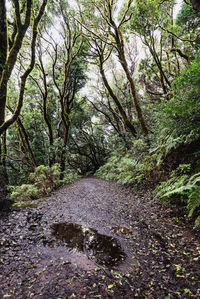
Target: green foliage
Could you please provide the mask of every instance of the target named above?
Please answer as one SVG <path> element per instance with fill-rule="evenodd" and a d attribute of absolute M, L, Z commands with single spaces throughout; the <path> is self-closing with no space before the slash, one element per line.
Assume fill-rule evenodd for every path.
<path fill-rule="evenodd" d="M 195 58 L 192 62 L 191 65 L 183 70 L 178 78 L 174 81 L 173 88 L 173 98 L 168 102 L 156 105 L 157 112 L 155 114 L 155 125 L 154 129 L 157 136 L 157 144 L 153 150 L 157 155 L 157 164 L 161 166 L 163 158 L 175 149 L 183 145 L 189 144 L 200 139 L 200 129 L 199 125 L 200 117 L 200 51 L 198 51 Z"/>
<path fill-rule="evenodd" d="M 145 174 L 153 169 L 153 161 L 152 157 L 148 153 L 148 148 L 146 143 L 144 139 L 140 139 L 133 142 L 133 148 L 125 153 L 125 149 L 121 148 L 121 149 L 115 151 L 104 166 L 100 167 L 96 173 L 97 176 L 103 178 L 107 180 L 115 180 L 124 185 L 127 184 L 131 185 L 136 184 L 136 185 L 140 183 L 144 180 Z"/>
<path fill-rule="evenodd" d="M 35 208 L 39 205 L 37 203 L 30 201 L 32 202 L 17 202 L 12 205 L 13 207 L 22 208 L 20 209 L 27 208 Z"/>
<path fill-rule="evenodd" d="M 64 178 L 61 180 L 58 181 L 62 184 L 67 183 L 71 183 L 77 179 L 81 177 L 73 170 L 69 169 L 68 169 L 64 171 Z"/>
<path fill-rule="evenodd" d="M 168 200 L 170 201 L 175 198 L 177 205 L 180 200 L 184 203 L 187 208 L 189 217 L 194 216 L 196 217 L 195 227 L 197 227 L 199 222 L 200 212 L 200 172 L 193 175 L 183 174 L 181 175 L 182 170 L 190 168 L 190 165 L 180 165 L 177 171 L 172 172 L 171 178 L 157 186 L 156 191 L 157 195 L 161 197 L 164 201 Z"/>
<path fill-rule="evenodd" d="M 136 161 L 129 156 L 129 154 L 125 155 L 124 157 L 120 157 L 120 153 L 116 153 L 116 157 L 115 155 L 111 157 L 105 165 L 99 168 L 99 169 L 96 173 L 96 175 L 104 178 L 108 180 L 116 180 L 122 184 L 129 184 L 133 182 L 134 178 L 134 170 L 137 163 Z"/>
<path fill-rule="evenodd" d="M 193 9 L 191 4 L 187 3 L 183 3 L 182 7 L 180 11 L 177 16 L 176 21 L 177 25 L 178 25 L 181 27 L 182 31 L 188 34 L 188 33 L 195 32 L 197 33 L 197 30 L 199 30 L 199 16 L 197 11 Z"/>
<path fill-rule="evenodd" d="M 200 118 L 200 55 L 200 51 L 198 51 L 194 60 L 188 68 L 184 69 L 174 83 L 174 98 L 166 104 L 162 104 L 159 108 L 161 108 L 161 113 L 160 117 L 162 122 L 162 127 L 168 128 L 168 132 L 171 137 L 178 137 L 184 135 L 186 142 L 192 141 L 198 138 L 200 134 L 199 122 Z"/>
<path fill-rule="evenodd" d="M 136 1 L 136 5 L 134 8 L 134 12 L 133 17 L 131 20 L 133 30 L 135 30 L 140 34 L 148 36 L 147 32 L 157 30 L 159 25 L 161 24 L 165 26 L 169 23 L 169 16 L 167 16 L 167 10 L 169 9 L 170 3 L 166 3 L 162 4 L 157 0 L 152 1 L 150 0 L 143 0 L 141 1 Z"/>
<path fill-rule="evenodd" d="M 20 186 L 11 186 L 10 189 L 12 192 L 10 198 L 15 201 L 28 201 L 32 200 L 36 198 L 40 195 L 40 193 L 37 187 L 37 186 L 30 184 L 24 184 Z"/>
<path fill-rule="evenodd" d="M 161 183 L 157 186 L 155 191 L 159 197 L 160 197 L 164 200 L 166 200 L 170 198 L 170 196 L 172 196 L 176 194 L 176 190 L 182 190 L 184 185 L 188 179 L 189 177 L 190 176 L 186 174 L 180 175 L 182 174 L 178 175 L 178 170 L 172 172 L 170 177 L 168 180 Z M 184 193 L 184 190 L 183 191 Z"/>
<path fill-rule="evenodd" d="M 74 171 L 70 170 L 66 170 L 64 173 L 64 177 L 61 181 L 60 179 L 60 175 L 61 173 L 59 164 L 56 164 L 51 167 L 43 165 L 38 166 L 35 170 L 35 172 L 30 174 L 30 179 L 32 183 L 33 184 L 24 184 L 20 186 L 10 186 L 9 189 L 11 191 L 11 195 L 10 198 L 15 201 L 20 202 L 28 202 L 34 199 L 36 199 L 49 194 L 50 192 L 59 186 L 63 183 L 70 183 L 74 181 L 74 180 L 78 178 L 78 176 Z"/>
<path fill-rule="evenodd" d="M 34 184 L 40 192 L 41 195 L 44 195 L 49 193 L 59 185 L 60 170 L 58 164 L 56 164 L 51 167 L 42 165 L 41 165 L 36 168 L 35 172 L 30 174 L 30 180 L 33 181 Z"/>

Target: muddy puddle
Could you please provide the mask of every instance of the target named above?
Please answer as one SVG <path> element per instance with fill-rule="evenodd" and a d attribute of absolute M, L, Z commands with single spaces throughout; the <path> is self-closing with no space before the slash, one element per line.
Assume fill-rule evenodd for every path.
<path fill-rule="evenodd" d="M 56 241 L 54 242 L 52 247 L 62 246 L 63 247 L 65 246 L 69 252 L 76 253 L 80 252 L 85 254 L 89 260 L 94 260 L 97 264 L 105 266 L 109 268 L 120 265 L 126 259 L 126 255 L 121 246 L 119 242 L 116 238 L 98 233 L 98 231 L 94 229 L 85 227 L 84 226 L 72 223 L 56 223 L 51 225 L 51 229 L 52 235 Z"/>

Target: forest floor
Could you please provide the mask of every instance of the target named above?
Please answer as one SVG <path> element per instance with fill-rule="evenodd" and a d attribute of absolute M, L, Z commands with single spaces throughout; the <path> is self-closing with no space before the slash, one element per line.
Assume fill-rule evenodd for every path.
<path fill-rule="evenodd" d="M 39 298 L 46 299 L 61 298 L 167 298 L 200 298 L 200 236 L 192 230 L 191 224 L 182 219 L 177 219 L 168 206 L 161 206 L 153 191 L 148 189 L 138 192 L 122 187 L 114 182 L 109 182 L 95 178 L 83 178 L 70 185 L 66 185 L 53 192 L 51 196 L 40 201 L 38 207 L 12 210 L 8 213 L 2 211 L 0 221 L 0 298 Z"/>

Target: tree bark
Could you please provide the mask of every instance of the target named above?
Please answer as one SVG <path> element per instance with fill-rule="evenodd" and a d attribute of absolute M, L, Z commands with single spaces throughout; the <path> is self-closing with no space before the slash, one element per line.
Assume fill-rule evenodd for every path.
<path fill-rule="evenodd" d="M 137 115 L 139 121 L 141 125 L 142 131 L 144 136 L 147 136 L 148 134 L 148 130 L 146 124 L 140 104 L 139 99 L 134 80 L 130 71 L 128 67 L 128 64 L 125 56 L 124 47 L 124 43 L 122 34 L 120 28 L 119 29 L 113 20 L 112 21 L 112 17 L 110 14 L 110 22 L 111 26 L 114 30 L 114 37 L 119 57 L 119 60 L 123 68 L 126 75 L 128 81 L 129 81 L 133 98 Z"/>
<path fill-rule="evenodd" d="M 20 138 L 24 139 L 25 143 L 25 148 L 27 149 L 27 153 L 30 161 L 31 167 L 32 165 L 32 170 L 34 171 L 37 165 L 36 164 L 35 156 L 34 155 L 30 144 L 28 135 L 24 126 L 20 118 L 18 116 L 17 123 L 19 127 L 19 131 L 20 129 L 22 134 L 21 136 L 23 136 Z"/>
<path fill-rule="evenodd" d="M 137 135 L 135 128 L 131 122 L 128 118 L 125 111 L 124 110 L 120 102 L 117 97 L 114 93 L 108 82 L 106 77 L 105 74 L 103 67 L 103 63 L 104 62 L 100 61 L 100 71 L 104 84 L 110 95 L 117 107 L 126 127 L 127 127 L 135 138 Z"/>
<path fill-rule="evenodd" d="M 6 82 L 2 82 L 2 77 L 6 67 L 7 54 L 8 50 L 8 42 L 7 25 L 6 8 L 5 4 L 5 0 L 0 0 L 0 48 L 0 127 L 3 122 L 4 122 L 5 116 L 5 109 L 7 93 L 7 86 Z"/>
<path fill-rule="evenodd" d="M 5 162 L 6 163 L 5 159 L 6 149 L 6 132 L 1 136 L 0 137 L 0 210 L 4 209 L 8 207 L 10 202 L 7 199 L 7 192 L 8 194 L 6 187 L 8 184 L 8 178 L 6 168 Z"/>
<path fill-rule="evenodd" d="M 183 58 L 187 61 L 188 67 L 191 63 L 189 56 L 181 51 L 181 49 L 177 48 L 173 47 L 175 48 L 171 48 L 170 51 L 172 52 L 176 52 Z"/>
<path fill-rule="evenodd" d="M 191 3 L 194 9 L 198 11 L 200 11 L 200 4 L 199 0 L 191 0 Z"/>

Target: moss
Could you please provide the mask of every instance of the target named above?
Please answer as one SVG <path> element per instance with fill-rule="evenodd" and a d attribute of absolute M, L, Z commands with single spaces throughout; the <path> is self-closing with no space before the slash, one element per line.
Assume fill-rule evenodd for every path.
<path fill-rule="evenodd" d="M 37 208 L 38 204 L 39 203 L 33 202 L 18 202 L 16 204 L 15 202 L 12 206 L 14 207 L 21 208 Z"/>

